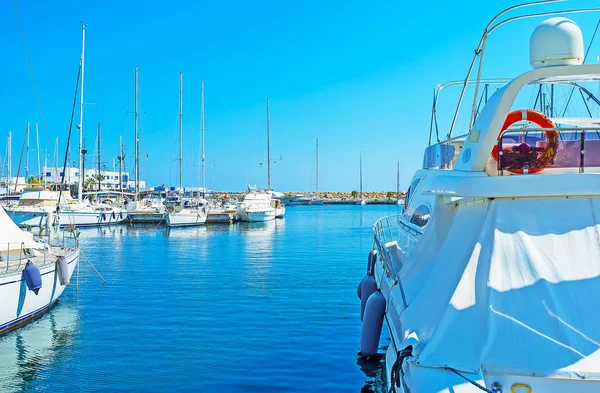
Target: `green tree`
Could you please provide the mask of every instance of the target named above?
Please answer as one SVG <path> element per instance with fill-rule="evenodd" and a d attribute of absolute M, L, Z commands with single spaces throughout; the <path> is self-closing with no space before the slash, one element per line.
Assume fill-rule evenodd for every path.
<path fill-rule="evenodd" d="M 97 184 L 95 177 L 96 176 L 92 177 L 91 177 L 85 180 L 84 185 L 86 189 L 90 189 L 96 184 Z"/>
<path fill-rule="evenodd" d="M 354 198 L 356 198 L 358 195 L 358 191 L 354 190 L 351 192 L 351 196 Z"/>
<path fill-rule="evenodd" d="M 386 196 L 389 202 L 389 199 L 390 201 L 393 195 L 393 193 L 389 191 L 386 193 Z"/>
<path fill-rule="evenodd" d="M 35 176 L 31 176 L 27 179 L 26 183 L 29 185 L 38 185 L 38 180 Z"/>

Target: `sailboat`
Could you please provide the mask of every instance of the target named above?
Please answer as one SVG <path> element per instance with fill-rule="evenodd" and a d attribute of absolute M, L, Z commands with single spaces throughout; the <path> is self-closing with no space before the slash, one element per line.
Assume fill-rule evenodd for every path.
<path fill-rule="evenodd" d="M 156 195 L 146 195 L 140 202 L 139 197 L 139 137 L 138 133 L 139 95 L 138 67 L 136 66 L 134 70 L 134 127 L 134 201 L 127 204 L 126 207 L 128 214 L 128 218 L 131 223 L 160 223 L 164 221 L 166 212 L 163 203 L 163 199 L 160 194 Z M 122 169 L 122 162 L 124 158 L 122 143 L 121 140 L 120 173 Z M 121 173 L 119 178 L 122 178 Z"/>
<path fill-rule="evenodd" d="M 285 208 L 279 200 L 272 198 L 273 192 L 271 191 L 270 170 L 271 165 L 270 152 L 270 130 L 269 107 L 269 99 L 266 100 L 267 120 L 267 158 L 268 186 L 266 191 L 260 191 L 248 187 L 248 191 L 242 203 L 238 207 L 237 212 L 241 221 L 267 221 L 283 217 L 285 213 Z"/>
<path fill-rule="evenodd" d="M 365 199 L 363 199 L 363 191 L 362 170 L 362 152 L 360 152 L 359 171 L 359 198 L 360 199 L 355 202 L 356 205 L 366 205 L 367 203 Z"/>
<path fill-rule="evenodd" d="M 185 200 L 174 207 L 174 210 L 168 213 L 166 223 L 168 227 L 195 226 L 203 225 L 206 221 L 207 217 L 204 204 L 194 200 Z M 182 73 L 180 73 L 179 96 L 179 189 L 183 192 L 182 178 L 183 160 L 182 156 L 183 146 L 182 119 L 183 115 L 182 110 L 182 85 L 183 81 L 182 77 Z"/>

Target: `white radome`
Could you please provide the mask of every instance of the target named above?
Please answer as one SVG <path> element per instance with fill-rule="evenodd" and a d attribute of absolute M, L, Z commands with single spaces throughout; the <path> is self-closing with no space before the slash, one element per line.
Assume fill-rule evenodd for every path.
<path fill-rule="evenodd" d="M 546 20 L 536 27 L 530 39 L 530 63 L 533 69 L 547 67 L 569 65 L 578 65 L 583 63 L 584 57 L 583 35 L 578 25 L 573 21 L 567 18 L 559 17 L 555 17 Z"/>

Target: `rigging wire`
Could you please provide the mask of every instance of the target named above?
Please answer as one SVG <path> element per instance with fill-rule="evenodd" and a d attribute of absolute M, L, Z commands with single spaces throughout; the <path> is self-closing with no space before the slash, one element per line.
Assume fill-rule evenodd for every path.
<path fill-rule="evenodd" d="M 79 80 L 81 73 L 82 66 L 80 62 L 78 70 L 76 81 L 76 86 L 73 103 L 71 116 L 68 135 L 67 141 L 64 161 L 63 166 L 63 170 L 61 178 L 60 186 L 59 195 L 56 208 L 57 212 L 58 212 L 62 194 L 67 163 L 69 155 L 69 151 L 71 136 L 75 110 L 79 85 Z"/>
<path fill-rule="evenodd" d="M 47 145 L 49 142 L 49 135 L 46 121 L 42 105 L 40 96 L 35 77 L 31 60 L 27 46 L 24 32 L 23 28 L 19 14 L 16 0 L 13 0 L 13 3 L 17 20 L 19 27 L 22 40 L 29 67 L 34 89 L 40 112 L 45 133 L 46 133 Z"/>

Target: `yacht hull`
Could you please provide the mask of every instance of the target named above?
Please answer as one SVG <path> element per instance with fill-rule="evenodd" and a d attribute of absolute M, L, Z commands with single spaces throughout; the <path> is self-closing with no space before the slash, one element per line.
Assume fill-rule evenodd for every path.
<path fill-rule="evenodd" d="M 25 211 L 5 209 L 7 214 L 18 226 L 23 228 L 28 227 L 38 227 L 45 226 L 48 215 L 46 211 L 42 210 L 36 211 Z"/>
<path fill-rule="evenodd" d="M 129 221 L 132 223 L 158 223 L 166 221 L 166 214 L 161 212 L 133 212 L 128 214 Z"/>
<path fill-rule="evenodd" d="M 0 335 L 25 324 L 37 318 L 47 311 L 62 294 L 66 286 L 61 286 L 55 262 L 39 268 L 42 278 L 42 286 L 37 295 L 33 292 L 28 290 L 22 271 L 6 275 L 0 276 L 0 298 L 2 301 L 0 304 Z M 68 264 L 69 272 L 71 276 L 79 262 L 79 251 L 72 251 L 66 255 Z"/>
<path fill-rule="evenodd" d="M 204 225 L 207 219 L 207 215 L 203 213 L 193 214 L 189 214 L 178 212 L 167 214 L 166 226 L 171 227 L 197 226 Z"/>
<path fill-rule="evenodd" d="M 275 209 L 267 211 L 249 211 L 243 210 L 238 213 L 241 221 L 248 222 L 262 222 L 267 221 L 274 220 L 276 216 Z"/>

